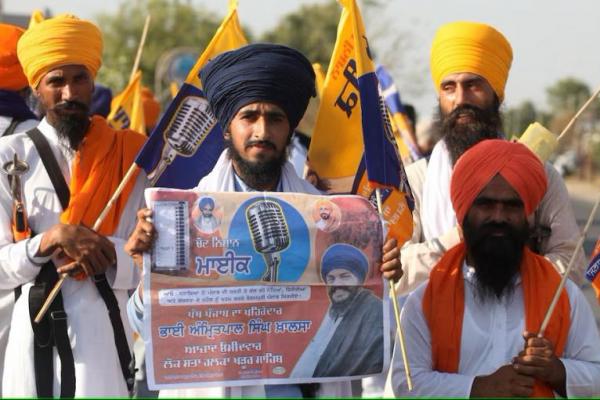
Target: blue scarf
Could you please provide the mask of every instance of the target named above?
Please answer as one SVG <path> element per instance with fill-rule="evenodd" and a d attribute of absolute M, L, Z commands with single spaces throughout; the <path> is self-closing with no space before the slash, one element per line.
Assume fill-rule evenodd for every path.
<path fill-rule="evenodd" d="M 35 115 L 28 107 L 25 101 L 17 92 L 4 90 L 0 90 L 0 116 L 11 117 L 20 121 L 24 121 L 30 119 L 38 119 Z"/>

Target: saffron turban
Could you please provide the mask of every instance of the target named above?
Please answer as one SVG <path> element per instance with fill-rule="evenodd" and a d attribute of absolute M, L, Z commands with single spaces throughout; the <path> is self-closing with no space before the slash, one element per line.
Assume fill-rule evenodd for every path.
<path fill-rule="evenodd" d="M 524 204 L 525 212 L 527 216 L 533 213 L 546 192 L 547 184 L 545 169 L 539 158 L 524 145 L 520 143 L 510 142 L 505 140 L 493 139 L 480 142 L 465 152 L 456 163 L 452 175 L 450 186 L 450 194 L 452 203 L 458 222 L 462 225 L 465 216 L 476 198 L 489 182 L 498 174 L 504 178 L 518 194 Z"/>
<path fill-rule="evenodd" d="M 21 66 L 17 57 L 17 43 L 19 39 L 23 34 L 24 30 L 16 26 L 5 24 L 0 24 L 0 89 L 14 91 L 27 87 L 28 83 Z"/>
<path fill-rule="evenodd" d="M 243 106 L 256 102 L 266 102 L 275 104 L 283 109 L 287 116 L 291 130 L 296 128 L 306 109 L 310 98 L 316 95 L 315 86 L 315 75 L 312 66 L 305 56 L 296 50 L 282 45 L 264 43 L 248 45 L 219 55 L 204 66 L 199 75 L 204 90 L 213 112 L 225 130 L 235 115 Z"/>
<path fill-rule="evenodd" d="M 444 25 L 438 29 L 431 48 L 430 61 L 431 74 L 436 90 L 439 94 L 441 81 L 450 74 L 467 72 L 479 75 L 486 79 L 502 102 L 504 98 L 504 90 L 512 60 L 512 49 L 506 38 L 498 31 L 491 26 L 485 24 L 472 22 L 452 22 Z"/>
<path fill-rule="evenodd" d="M 153 92 L 147 87 L 143 86 L 141 90 L 142 103 L 146 128 L 150 128 L 155 126 L 159 116 L 161 107 L 155 97 Z"/>
<path fill-rule="evenodd" d="M 363 283 L 367 274 L 369 264 L 367 258 L 361 250 L 351 245 L 342 243 L 337 243 L 330 246 L 324 253 L 321 260 L 321 274 L 323 281 L 326 281 L 326 277 L 333 269 L 344 269 L 350 272 L 358 278 L 359 282 Z"/>
<path fill-rule="evenodd" d="M 58 67 L 68 65 L 84 65 L 94 78 L 101 65 L 101 58 L 103 45 L 102 34 L 96 25 L 89 21 L 83 20 L 68 14 L 63 14 L 37 23 L 26 31 L 18 42 L 17 53 L 21 64 L 31 86 L 36 88 L 43 77 L 52 70 Z"/>

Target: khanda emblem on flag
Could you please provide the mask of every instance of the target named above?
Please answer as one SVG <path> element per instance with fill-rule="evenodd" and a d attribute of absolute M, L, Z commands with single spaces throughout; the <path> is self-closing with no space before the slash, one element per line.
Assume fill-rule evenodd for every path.
<path fill-rule="evenodd" d="M 177 156 L 188 157 L 193 157 L 208 135 L 216 125 L 217 121 L 210 109 L 209 103 L 203 96 L 191 94 L 179 97 L 179 104 L 176 104 L 176 110 L 172 115 L 163 132 L 163 136 L 164 140 L 163 145 L 162 154 L 158 163 L 148 175 L 148 179 L 154 185 L 163 172 L 174 160 Z"/>

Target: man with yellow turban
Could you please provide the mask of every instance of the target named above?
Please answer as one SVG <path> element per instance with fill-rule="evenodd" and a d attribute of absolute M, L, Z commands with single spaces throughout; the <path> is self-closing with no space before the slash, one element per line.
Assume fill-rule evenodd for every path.
<path fill-rule="evenodd" d="M 547 259 L 534 253 L 527 247 L 530 226 L 526 218 L 534 212 L 547 190 L 547 173 L 539 159 L 523 144 L 495 139 L 480 142 L 464 153 L 455 164 L 450 185 L 450 196 L 457 220 L 464 232 L 464 240 L 447 251 L 431 272 L 429 279 L 408 296 L 401 317 L 414 387 L 413 391 L 408 392 L 401 355 L 395 353 L 392 366 L 393 394 L 403 397 L 553 397 L 555 393 L 563 397 L 595 397 L 600 393 L 600 337 L 590 306 L 580 289 L 569 279 L 562 290 L 547 328 L 538 336 L 542 322 L 561 280 L 561 276 Z"/>
<path fill-rule="evenodd" d="M 102 34 L 93 23 L 67 15 L 41 21 L 23 34 L 18 43 L 17 54 L 27 80 L 45 115 L 36 129 L 0 139 L 0 166 L 17 158 L 25 163 L 26 172 L 21 176 L 23 204 L 31 234 L 23 240 L 11 232 L 13 218 L 11 214 L 12 200 L 7 178 L 0 181 L 0 280 L 2 289 L 20 288 L 20 295 L 15 304 L 6 354 L 2 393 L 4 397 L 52 397 L 127 396 L 132 380 L 129 368 L 131 331 L 124 315 L 129 290 L 136 287 L 138 274 L 123 247 L 127 237 L 135 225 L 135 211 L 143 204 L 144 175 L 130 182 L 112 208 L 97 232 L 90 229 L 108 202 L 144 141 L 144 137 L 132 131 L 117 131 L 109 127 L 101 116 L 88 117 L 96 73 L 101 66 Z M 32 321 L 49 291 L 62 273 L 71 275 L 39 324 Z"/>
<path fill-rule="evenodd" d="M 461 233 L 450 199 L 450 178 L 455 161 L 468 149 L 481 140 L 504 137 L 499 109 L 505 95 L 505 87 L 512 60 L 512 49 L 505 36 L 493 27 L 485 24 L 472 22 L 454 22 L 441 26 L 436 34 L 432 45 L 430 63 L 432 79 L 439 97 L 439 111 L 433 126 L 443 138 L 435 146 L 429 160 L 422 159 L 406 168 L 406 172 L 415 200 L 413 237 L 402 249 L 401 260 L 405 274 L 399 283 L 399 292 L 406 293 L 428 278 L 431 269 L 447 250 L 459 243 Z M 536 211 L 529 216 L 531 232 L 529 243 L 533 251 L 544 256 L 556 265 L 559 259 L 566 266 L 574 253 L 579 232 L 566 188 L 559 174 L 548 162 L 545 167 L 548 183 L 548 188 Z M 579 285 L 583 282 L 584 255 L 581 251 L 576 254 L 576 263 L 570 277 Z"/>

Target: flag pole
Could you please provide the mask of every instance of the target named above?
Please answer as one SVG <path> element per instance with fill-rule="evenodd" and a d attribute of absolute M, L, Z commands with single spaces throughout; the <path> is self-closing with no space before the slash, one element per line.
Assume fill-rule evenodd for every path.
<path fill-rule="evenodd" d="M 150 15 L 147 15 L 143 29 L 142 34 L 139 45 L 137 50 L 135 59 L 132 70 L 130 76 L 129 82 L 133 81 L 136 71 L 138 70 L 141 59 L 142 53 L 146 38 L 148 30 L 151 17 Z"/>
<path fill-rule="evenodd" d="M 135 174 L 139 167 L 134 161 L 119 185 L 93 225 L 92 230 L 97 231 L 110 211 L 125 187 Z M 35 324 L 41 321 L 59 292 L 68 274 L 66 273 L 62 273 L 52 289 L 49 293 L 47 298 L 40 309 L 34 320 Z M 70 266 L 75 264 L 78 262 L 74 261 L 68 264 Z"/>
<path fill-rule="evenodd" d="M 398 335 L 400 346 L 407 382 L 408 390 L 412 391 L 413 387 L 411 377 L 410 368 L 406 351 L 403 332 L 402 331 L 400 316 L 400 310 L 397 298 L 395 286 L 393 280 L 388 280 L 391 294 Z M 380 188 L 376 188 L 376 195 L 377 207 L 379 215 L 383 218 L 382 204 L 381 197 Z"/>
<path fill-rule="evenodd" d="M 592 102 L 600 93 L 600 86 L 592 95 L 583 105 L 571 119 L 565 127 L 560 134 L 556 140 L 560 142 L 561 139 L 565 137 L 565 136 L 570 130 L 578 118 L 587 108 Z"/>
<path fill-rule="evenodd" d="M 588 231 L 594 219 L 597 210 L 600 204 L 600 197 L 598 197 L 589 216 L 585 226 L 573 252 L 563 276 L 546 313 L 538 334 L 538 337 L 543 337 L 545 331 L 555 308 L 561 293 L 565 285 L 570 271 L 574 265 L 577 253 L 581 250 Z M 561 260 L 557 260 L 557 264 L 562 268 L 564 267 Z"/>

